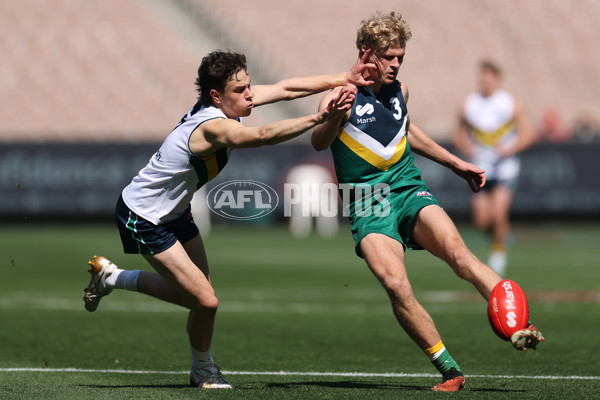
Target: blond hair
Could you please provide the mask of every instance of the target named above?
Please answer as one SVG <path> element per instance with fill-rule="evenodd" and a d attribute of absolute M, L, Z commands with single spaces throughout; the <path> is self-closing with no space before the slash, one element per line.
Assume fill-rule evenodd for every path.
<path fill-rule="evenodd" d="M 357 32 L 356 47 L 360 51 L 363 45 L 367 48 L 372 49 L 376 52 L 381 52 L 386 50 L 391 46 L 397 43 L 403 48 L 406 46 L 406 43 L 412 36 L 408 23 L 403 19 L 401 14 L 393 10 L 387 14 L 383 14 L 381 11 L 377 11 L 375 15 L 370 18 L 361 22 L 361 25 Z"/>

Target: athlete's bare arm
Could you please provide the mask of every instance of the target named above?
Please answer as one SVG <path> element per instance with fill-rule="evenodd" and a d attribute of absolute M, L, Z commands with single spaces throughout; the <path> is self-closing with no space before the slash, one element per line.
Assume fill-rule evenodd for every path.
<path fill-rule="evenodd" d="M 517 131 L 517 140 L 507 147 L 501 147 L 497 150 L 500 156 L 505 157 L 519 153 L 525 150 L 534 144 L 535 140 L 535 131 L 522 103 L 516 100 L 514 106 L 514 120 Z"/>
<path fill-rule="evenodd" d="M 454 155 L 438 144 L 419 127 L 415 123 L 410 123 L 408 133 L 408 140 L 412 150 L 417 154 L 421 155 L 450 169 L 455 173 L 467 181 L 470 187 L 474 192 L 478 192 L 486 183 L 485 171 L 473 164 L 467 162 Z"/>
<path fill-rule="evenodd" d="M 277 121 L 258 127 L 248 127 L 233 119 L 215 119 L 204 122 L 194 131 L 190 139 L 189 145 L 192 152 L 200 156 L 211 153 L 221 147 L 244 148 L 259 147 L 265 145 L 272 145 L 289 140 L 322 123 L 330 118 L 338 119 L 340 114 L 344 114 L 351 106 L 354 99 L 354 94 L 346 91 L 340 91 L 339 95 L 330 100 L 325 108 L 314 114 L 296 118 Z"/>
<path fill-rule="evenodd" d="M 277 83 L 270 85 L 256 85 L 252 87 L 253 99 L 254 106 L 258 106 L 284 100 L 290 100 L 318 93 L 330 89 L 350 83 L 356 86 L 364 86 L 374 83 L 364 78 L 365 72 L 376 67 L 373 63 L 366 63 L 370 55 L 370 51 L 364 54 L 352 67 L 348 72 L 329 75 L 324 75 L 292 78 L 283 80 Z"/>
<path fill-rule="evenodd" d="M 465 117 L 465 104 L 463 103 L 459 109 L 458 124 L 454 132 L 453 137 L 453 143 L 457 150 L 469 158 L 473 156 L 475 150 L 474 145 L 472 141 L 469 136 L 468 131 L 469 127 Z"/>
<path fill-rule="evenodd" d="M 333 116 L 323 123 L 314 128 L 311 138 L 311 143 L 315 150 L 320 151 L 327 149 L 333 142 L 338 132 L 339 127 L 346 123 L 350 116 L 352 110 L 349 109 L 343 113 L 338 113 L 337 115 Z M 347 85 L 342 88 L 336 88 L 323 97 L 319 105 L 319 109 L 320 111 L 326 108 L 330 101 L 344 91 L 352 92 L 352 97 L 353 99 L 357 91 L 356 86 L 352 85 Z"/>
<path fill-rule="evenodd" d="M 412 151 L 450 169 L 455 173 L 467 181 L 472 191 L 477 192 L 485 185 L 486 178 L 485 171 L 473 164 L 467 162 L 454 155 L 438 144 L 422 129 L 410 120 L 410 115 L 407 115 L 407 139 L 411 147 Z M 401 86 L 403 95 L 406 103 L 408 103 L 409 93 L 407 85 L 402 81 Z"/>

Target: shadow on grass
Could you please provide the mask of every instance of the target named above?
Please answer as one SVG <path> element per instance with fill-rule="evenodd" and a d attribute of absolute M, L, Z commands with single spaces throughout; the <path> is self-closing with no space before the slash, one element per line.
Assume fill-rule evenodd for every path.
<path fill-rule="evenodd" d="M 240 390 L 285 389 L 296 389 L 300 387 L 319 387 L 343 389 L 387 390 L 414 391 L 431 391 L 432 386 L 426 385 L 413 385 L 384 384 L 349 381 L 335 381 L 331 382 L 323 381 L 308 381 L 306 382 L 266 383 L 264 386 L 260 384 L 244 385 L 236 385 L 235 389 Z M 101 389 L 168 389 L 186 389 L 192 386 L 185 384 L 159 384 L 155 385 L 143 384 L 134 385 L 130 384 L 116 385 L 86 385 L 80 384 L 79 387 Z M 483 387 L 468 387 L 463 390 L 470 392 L 509 393 L 526 393 L 526 390 L 519 389 L 515 389 Z"/>
<path fill-rule="evenodd" d="M 138 389 L 157 389 L 161 388 L 166 389 L 178 389 L 189 388 L 192 387 L 188 384 L 159 384 L 155 385 L 143 384 L 134 385 L 136 384 L 109 385 L 105 385 L 91 384 L 87 385 L 81 384 L 76 386 L 85 388 L 106 389 L 129 389 L 133 388 Z"/>
<path fill-rule="evenodd" d="M 481 392 L 502 393 L 527 393 L 527 391 L 522 389 L 513 389 L 493 388 L 469 388 L 468 390 L 472 392 Z"/>
<path fill-rule="evenodd" d="M 430 387 L 426 386 L 408 385 L 382 384 L 361 382 L 349 381 L 336 381 L 332 382 L 320 381 L 317 382 L 313 381 L 308 382 L 298 382 L 276 383 L 270 383 L 266 384 L 266 388 L 275 388 L 290 389 L 294 387 L 305 386 L 316 386 L 332 388 L 351 389 L 385 390 L 402 390 L 425 391 L 430 390 Z"/>
<path fill-rule="evenodd" d="M 321 381 L 319 382 L 312 381 L 308 382 L 269 383 L 265 385 L 268 388 L 290 389 L 295 387 L 306 386 L 315 386 L 331 388 L 350 389 L 384 390 L 424 391 L 431 391 L 433 384 L 429 386 L 389 384 L 383 384 L 348 381 L 341 381 L 329 382 Z M 471 392 L 509 393 L 525 393 L 525 390 L 517 389 L 482 387 L 476 387 L 470 388 L 468 387 L 464 390 Z"/>

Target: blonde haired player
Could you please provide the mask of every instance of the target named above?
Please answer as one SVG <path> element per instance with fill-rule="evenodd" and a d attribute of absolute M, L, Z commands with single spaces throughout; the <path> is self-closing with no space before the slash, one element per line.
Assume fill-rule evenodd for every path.
<path fill-rule="evenodd" d="M 517 155 L 532 145 L 535 139 L 534 131 L 522 104 L 510 93 L 501 88 L 502 72 L 493 61 L 485 60 L 480 63 L 478 82 L 479 90 L 469 95 L 461 107 L 458 126 L 453 137 L 456 148 L 474 163 L 484 169 L 487 177 L 487 185 L 478 193 L 474 194 L 472 201 L 472 215 L 476 226 L 483 231 L 492 231 L 492 247 L 487 263 L 502 277 L 505 273 L 507 262 L 507 243 L 510 232 L 510 209 L 520 170 L 520 161 Z"/>
<path fill-rule="evenodd" d="M 409 26 L 399 13 L 393 11 L 387 14 L 379 13 L 362 23 L 358 31 L 356 44 L 359 57 L 372 50 L 371 61 L 377 65 L 377 70 L 366 75 L 374 84 L 358 88 L 352 108 L 316 127 L 312 135 L 312 146 L 318 150 L 331 149 L 339 183 L 357 189 L 367 187 L 387 187 L 388 191 L 377 196 L 349 196 L 352 200 L 347 207 L 357 254 L 362 257 L 385 289 L 391 301 L 393 311 L 400 325 L 426 355 L 442 376 L 442 382 L 431 388 L 436 391 L 457 391 L 464 387 L 465 379 L 458 365 L 445 347 L 431 317 L 415 298 L 407 274 L 405 262 L 406 249 L 424 248 L 447 262 L 459 277 L 472 283 L 484 298 L 488 299 L 493 288 L 502 279 L 498 274 L 478 260 L 466 246 L 452 221 L 441 207 L 423 180 L 420 172 L 414 164 L 413 151 L 449 168 L 469 183 L 476 193 L 485 183 L 484 170 L 453 155 L 437 144 L 421 129 L 410 121 L 407 109 L 408 91 L 407 84 L 396 79 L 406 53 L 406 43 L 412 36 Z M 531 326 L 514 336 L 513 345 L 518 349 L 534 348 L 543 338 L 537 329 Z M 319 109 L 325 110 L 328 103 L 339 95 L 341 89 L 335 89 L 323 98 Z"/>

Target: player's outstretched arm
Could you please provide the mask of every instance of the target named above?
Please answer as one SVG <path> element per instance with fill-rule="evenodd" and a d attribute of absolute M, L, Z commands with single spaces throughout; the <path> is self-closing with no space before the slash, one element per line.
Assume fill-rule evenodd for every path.
<path fill-rule="evenodd" d="M 198 155 L 211 152 L 220 147 L 243 148 L 259 147 L 265 145 L 272 145 L 289 140 L 326 121 L 331 118 L 338 118 L 339 114 L 344 114 L 351 106 L 355 95 L 346 91 L 341 91 L 338 96 L 332 98 L 326 106 L 317 113 L 301 117 L 273 122 L 263 126 L 255 127 L 246 127 L 236 120 L 228 119 L 214 119 L 206 122 L 199 126 L 190 139 L 190 150 Z"/>
<path fill-rule="evenodd" d="M 311 138 L 311 144 L 315 150 L 320 151 L 327 149 L 333 142 L 338 132 L 339 127 L 343 125 L 348 119 L 351 112 L 350 107 L 346 110 L 337 112 L 333 114 L 322 124 L 314 128 Z M 347 85 L 342 88 L 332 90 L 332 91 L 325 96 L 320 103 L 319 110 L 325 109 L 331 100 L 346 93 L 352 94 L 346 99 L 353 101 L 357 90 L 355 85 Z"/>
<path fill-rule="evenodd" d="M 499 155 L 503 157 L 507 157 L 524 151 L 533 145 L 536 140 L 535 131 L 523 105 L 519 101 L 515 101 L 514 112 L 514 120 L 517 131 L 517 137 L 516 141 L 509 145 L 504 147 L 500 147 L 498 150 Z"/>
<path fill-rule="evenodd" d="M 371 69 L 376 69 L 375 65 L 367 62 L 370 52 L 368 51 L 356 62 L 348 72 L 329 75 L 324 75 L 292 78 L 283 80 L 272 85 L 257 85 L 252 87 L 254 105 L 258 106 L 284 100 L 291 100 L 322 92 L 339 86 L 343 86 L 348 83 L 357 86 L 366 86 L 374 83 L 364 78 L 365 72 Z"/>
<path fill-rule="evenodd" d="M 415 124 L 409 122 L 408 140 L 410 145 L 414 152 L 440 164 L 445 166 L 461 177 L 466 180 L 470 187 L 474 192 L 478 192 L 485 184 L 486 179 L 485 175 L 485 171 L 473 164 L 467 162 L 454 155 L 438 144 L 419 127 Z"/>
<path fill-rule="evenodd" d="M 464 104 L 460 107 L 459 113 L 458 124 L 454 132 L 452 139 L 453 139 L 453 143 L 457 150 L 464 155 L 469 158 L 473 156 L 474 150 L 474 145 L 468 134 L 468 124 L 465 117 Z"/>

